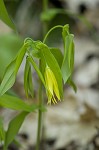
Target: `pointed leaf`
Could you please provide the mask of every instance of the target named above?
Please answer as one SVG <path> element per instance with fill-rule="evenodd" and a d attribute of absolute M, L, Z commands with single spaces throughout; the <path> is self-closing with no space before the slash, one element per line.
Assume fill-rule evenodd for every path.
<path fill-rule="evenodd" d="M 47 11 L 42 12 L 41 16 L 41 20 L 44 21 L 51 21 L 55 16 L 61 12 L 61 10 L 59 9 L 52 8 L 54 9 L 47 9 Z"/>
<path fill-rule="evenodd" d="M 28 79 L 29 91 L 30 94 L 33 99 L 34 96 L 34 90 L 32 77 L 31 67 L 29 68 Z"/>
<path fill-rule="evenodd" d="M 5 72 L 3 79 L 0 86 L 0 96 L 2 96 L 6 91 L 12 87 L 15 81 L 15 75 L 14 71 L 15 67 L 15 61 L 17 60 L 15 60 L 11 62 L 6 69 Z"/>
<path fill-rule="evenodd" d="M 33 87 L 32 76 L 31 67 L 30 63 L 28 59 L 26 59 L 26 63 L 24 73 L 24 87 L 27 98 L 29 93 L 33 98 L 34 94 L 34 90 Z"/>
<path fill-rule="evenodd" d="M 0 19 L 4 22 L 10 27 L 15 30 L 15 26 L 11 19 L 10 18 L 8 14 L 5 6 L 3 0 L 0 0 Z"/>
<path fill-rule="evenodd" d="M 10 121 L 7 132 L 6 133 L 5 137 L 4 150 L 6 150 L 9 144 L 13 141 L 19 130 L 25 118 L 28 114 L 28 112 L 22 112 L 15 117 L 15 118 Z"/>
<path fill-rule="evenodd" d="M 0 116 L 0 141 L 4 141 L 5 137 L 5 132 L 3 122 L 3 120 Z"/>
<path fill-rule="evenodd" d="M 68 79 L 71 75 L 73 70 L 74 64 L 74 49 L 73 36 L 74 35 L 70 34 L 68 35 L 63 39 L 65 39 L 64 43 L 65 42 L 64 46 L 65 44 L 65 49 L 63 61 L 61 69 L 64 82 L 65 83 L 66 83 Z"/>
<path fill-rule="evenodd" d="M 73 89 L 75 92 L 76 93 L 77 92 L 77 88 L 74 82 L 70 79 L 68 79 L 67 82 Z"/>
<path fill-rule="evenodd" d="M 63 26 L 62 37 L 63 37 L 64 45 L 65 46 L 66 46 L 65 40 L 67 39 L 65 39 L 68 34 L 69 36 L 69 25 L 67 24 Z M 65 47 L 65 48 L 66 48 L 67 47 Z"/>
<path fill-rule="evenodd" d="M 0 106 L 5 107 L 3 108 L 8 108 L 16 110 L 30 112 L 35 111 L 38 107 L 39 106 L 32 104 L 34 105 L 29 105 L 19 98 L 17 97 L 12 96 L 5 94 L 1 97 L 0 98 Z"/>
<path fill-rule="evenodd" d="M 46 87 L 44 79 L 42 74 L 35 62 L 32 57 L 29 56 L 28 59 L 31 63 L 36 71 L 38 75 L 45 87 Z"/>
<path fill-rule="evenodd" d="M 26 96 L 28 97 L 28 76 L 29 72 L 30 64 L 27 58 L 26 61 L 24 73 L 24 87 Z"/>
<path fill-rule="evenodd" d="M 20 50 L 17 56 L 15 67 L 15 73 L 16 75 L 18 71 L 23 59 L 26 52 L 28 43 L 25 43 Z"/>

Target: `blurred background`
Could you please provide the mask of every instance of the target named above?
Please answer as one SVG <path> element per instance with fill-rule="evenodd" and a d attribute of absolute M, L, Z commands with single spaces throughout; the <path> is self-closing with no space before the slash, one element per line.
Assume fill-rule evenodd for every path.
<path fill-rule="evenodd" d="M 22 45 L 25 38 L 30 37 L 34 40 L 43 40 L 44 34 L 52 27 L 59 24 L 62 25 L 69 24 L 71 33 L 75 34 L 75 66 L 74 71 L 73 78 L 77 86 L 77 93 L 75 94 L 70 87 L 66 86 L 64 88 L 64 100 L 56 105 L 47 106 L 47 111 L 44 115 L 44 141 L 41 150 L 99 150 L 99 0 L 48 0 L 47 10 L 44 6 L 43 0 L 4 0 L 7 10 L 10 16 L 15 24 L 17 30 L 17 34 L 12 30 L 0 20 L 0 81 L 1 81 L 6 67 L 13 59 L 16 55 Z M 25 150 L 33 150 L 36 141 L 37 119 L 37 113 L 29 115 L 23 125 L 17 138 L 24 144 L 23 148 L 17 148 L 11 145 L 10 150 L 18 149 Z M 11 94 L 14 94 L 19 96 L 25 100 L 26 99 L 23 87 L 23 82 L 24 60 L 18 74 L 16 82 L 12 89 L 8 92 Z M 50 46 L 54 46 L 59 47 L 63 49 L 61 36 L 61 32 L 59 30 L 55 30 L 49 37 L 47 43 Z M 4 117 L 5 129 L 9 121 L 17 112 L 6 109 L 0 108 L 0 116 Z M 38 80 L 34 80 L 35 93 L 34 102 L 37 103 Z M 35 72 L 33 72 L 33 78 L 37 79 Z M 34 101 L 30 99 L 29 101 Z"/>

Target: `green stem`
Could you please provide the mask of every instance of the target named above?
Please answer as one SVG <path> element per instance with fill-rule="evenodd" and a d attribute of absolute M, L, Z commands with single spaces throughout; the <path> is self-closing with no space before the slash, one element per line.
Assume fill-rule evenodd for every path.
<path fill-rule="evenodd" d="M 44 21 L 42 22 L 43 28 L 43 38 L 46 33 L 47 33 L 48 29 L 48 22 Z M 45 14 L 48 8 L 48 0 L 43 0 L 43 5 L 42 3 L 43 8 L 43 12 L 45 12 Z"/>
<path fill-rule="evenodd" d="M 48 7 L 48 0 L 43 0 L 43 11 L 46 11 Z"/>
<path fill-rule="evenodd" d="M 43 110 L 39 109 L 38 112 L 38 126 L 37 133 L 37 137 L 36 150 L 40 150 L 40 145 L 41 133 L 42 119 L 42 111 Z M 40 79 L 39 92 L 39 104 L 40 108 L 42 107 L 43 103 L 42 92 L 42 83 Z"/>
<path fill-rule="evenodd" d="M 43 42 L 44 44 L 48 36 L 54 29 L 59 28 L 63 28 L 63 26 L 62 25 L 58 25 L 56 26 L 55 26 L 48 31 L 44 38 Z"/>

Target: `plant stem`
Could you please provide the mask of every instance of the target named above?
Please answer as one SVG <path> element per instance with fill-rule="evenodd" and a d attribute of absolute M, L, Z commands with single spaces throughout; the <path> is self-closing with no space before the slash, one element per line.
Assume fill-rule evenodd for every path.
<path fill-rule="evenodd" d="M 44 35 L 47 33 L 48 29 L 48 22 L 44 21 L 42 22 L 43 26 L 43 37 L 44 39 Z M 43 0 L 42 7 L 43 5 L 43 11 L 45 14 L 48 8 L 48 0 Z"/>
<path fill-rule="evenodd" d="M 38 111 L 38 123 L 37 136 L 36 150 L 40 150 L 40 140 L 42 137 L 41 138 L 42 124 L 42 111 L 40 108 Z M 42 83 L 40 79 L 39 88 L 39 105 L 41 108 L 43 104 L 42 91 Z M 43 22 L 43 38 L 46 33 L 48 29 L 48 26 L 47 22 Z M 43 9 L 43 10 L 45 13 L 48 7 L 48 0 L 43 0 L 43 5 L 42 3 Z M 39 65 L 41 65 L 41 62 L 39 62 Z"/>
<path fill-rule="evenodd" d="M 43 11 L 46 11 L 48 7 L 48 0 L 43 0 Z"/>
<path fill-rule="evenodd" d="M 44 44 L 48 36 L 54 29 L 59 28 L 63 28 L 63 26 L 62 25 L 58 25 L 56 26 L 55 26 L 48 31 L 44 38 L 43 42 Z"/>
<path fill-rule="evenodd" d="M 36 150 L 40 150 L 39 147 L 40 149 L 40 145 L 41 133 L 42 119 L 42 111 L 43 110 L 39 109 L 38 112 L 38 126 L 37 133 L 37 137 Z M 39 88 L 39 104 L 40 108 L 42 107 L 43 103 L 42 92 L 42 83 L 40 79 Z"/>

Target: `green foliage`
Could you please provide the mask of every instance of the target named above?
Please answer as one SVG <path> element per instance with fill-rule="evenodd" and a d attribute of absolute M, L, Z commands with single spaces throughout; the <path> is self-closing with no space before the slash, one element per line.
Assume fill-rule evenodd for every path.
<path fill-rule="evenodd" d="M 63 59 L 63 55 L 60 49 L 58 48 L 50 48 L 50 51 L 53 55 L 57 61 L 61 69 L 61 67 Z"/>
<path fill-rule="evenodd" d="M 51 9 L 47 9 L 46 11 L 42 12 L 41 16 L 41 20 L 44 21 L 51 21 L 55 16 L 61 12 L 61 11 L 62 10 L 53 8 Z"/>
<path fill-rule="evenodd" d="M 45 83 L 45 82 L 42 74 L 40 70 L 39 69 L 39 68 L 36 64 L 32 57 L 29 56 L 28 59 L 36 71 L 40 79 L 46 88 Z"/>
<path fill-rule="evenodd" d="M 24 73 L 24 88 L 26 96 L 28 97 L 29 93 L 32 97 L 33 99 L 34 95 L 34 91 L 32 77 L 31 66 L 29 61 L 26 57 L 26 61 Z"/>
<path fill-rule="evenodd" d="M 64 56 L 61 69 L 64 82 L 65 83 L 67 82 L 74 90 L 76 93 L 77 89 L 75 84 L 72 80 L 72 76 L 74 65 L 74 42 L 73 40 L 74 36 L 73 34 L 69 34 L 69 26 L 67 25 L 66 24 L 63 28 L 62 37 L 63 35 L 64 49 Z"/>
<path fill-rule="evenodd" d="M 67 81 L 67 85 L 68 84 L 72 87 L 75 92 L 77 92 L 77 88 L 75 84 L 70 77 Z"/>
<path fill-rule="evenodd" d="M 0 106 L 6 108 L 12 109 L 14 110 L 21 111 L 19 114 L 10 121 L 8 126 L 8 130 L 5 132 L 3 125 L 2 119 L 0 119 L 0 140 L 5 142 L 4 143 L 4 149 L 2 150 L 7 150 L 7 149 L 9 145 L 14 139 L 20 128 L 26 116 L 37 109 L 39 109 L 39 112 L 46 111 L 44 107 L 43 109 L 42 103 L 40 100 L 39 105 L 39 106 L 33 104 L 31 105 L 28 104 L 17 97 L 5 94 L 13 85 L 15 81 L 17 74 L 24 57 L 26 57 L 26 62 L 24 72 L 24 89 L 27 97 L 31 96 L 32 98 L 34 95 L 34 91 L 33 87 L 32 74 L 31 68 L 33 67 L 42 83 L 40 82 L 39 97 L 41 99 L 42 99 L 42 85 L 43 84 L 46 90 L 46 92 L 48 97 L 48 101 L 50 104 L 52 100 L 54 104 L 57 103 L 57 100 L 63 99 L 63 83 L 68 83 L 76 92 L 76 87 L 73 81 L 72 80 L 72 76 L 74 65 L 74 46 L 73 37 L 74 37 L 69 31 L 69 25 L 65 25 L 65 26 L 58 25 L 49 30 L 44 39 L 43 42 L 39 41 L 34 41 L 30 38 L 25 39 L 23 45 L 17 54 L 13 58 L 10 63 L 6 64 L 7 66 L 0 87 Z M 45 43 L 45 42 L 50 33 L 57 28 L 61 28 L 62 30 L 62 34 L 64 46 L 64 50 L 63 55 L 60 50 L 59 48 L 53 47 L 54 48 L 48 47 Z M 8 26 L 15 30 L 15 27 L 8 14 L 4 4 L 3 0 L 0 0 L 0 19 L 5 22 Z M 63 10 L 59 9 L 46 9 L 46 7 L 45 6 L 45 10 L 42 14 L 41 19 L 44 21 L 51 21 L 56 15 L 60 13 L 64 13 Z M 39 115 L 39 122 L 41 117 L 41 116 L 40 112 Z M 47 5 L 47 1 L 45 0 L 45 4 Z M 40 129 L 40 124 L 38 126 Z"/>
<path fill-rule="evenodd" d="M 27 114 L 36 110 L 36 109 L 40 109 L 40 111 L 45 111 L 41 104 L 38 108 L 38 106 L 33 104 L 34 105 L 29 105 L 20 99 L 16 97 L 15 97 L 5 94 L 13 85 L 20 66 L 22 62 L 24 57 L 26 57 L 26 62 L 24 72 L 24 89 L 27 97 L 31 96 L 32 98 L 34 93 L 33 89 L 32 76 L 31 68 L 32 66 L 35 70 L 38 76 L 45 88 L 47 93 L 48 99 L 48 100 L 51 104 L 51 100 L 53 100 L 53 103 L 57 103 L 57 97 L 60 101 L 60 98 L 63 99 L 63 80 L 65 85 L 65 83 L 68 83 L 76 92 L 76 87 L 73 81 L 72 80 L 72 76 L 74 65 L 74 44 L 73 40 L 74 36 L 73 35 L 69 33 L 69 25 L 61 26 L 59 25 L 49 30 L 44 39 L 43 42 L 39 41 L 34 41 L 30 38 L 28 38 L 24 41 L 23 45 L 14 59 L 8 66 L 5 71 L 5 73 L 2 81 L 0 87 L 0 105 L 3 107 L 12 109 L 20 111 L 24 111 L 10 121 L 8 129 L 5 135 L 4 150 L 6 150 L 9 144 L 13 141 L 15 136 L 18 132 Z M 64 46 L 64 50 L 63 55 L 60 50 L 60 49 L 53 47 L 54 48 L 48 47 L 45 43 L 45 42 L 49 34 L 56 28 L 60 28 L 62 29 L 62 33 Z M 51 75 L 51 77 L 45 79 L 45 74 Z M 39 64 L 38 66 L 38 62 L 39 60 Z M 48 67 L 47 69 L 45 68 Z"/>
<path fill-rule="evenodd" d="M 71 78 L 73 70 L 74 64 L 74 44 L 73 40 L 74 36 L 73 35 L 69 33 L 69 25 L 64 25 L 66 26 L 55 26 L 57 27 L 61 27 L 63 29 L 62 32 L 63 39 L 64 45 L 64 56 L 62 56 L 62 53 L 56 48 L 50 48 L 45 44 L 39 41 L 36 41 L 36 42 L 29 38 L 26 39 L 22 47 L 18 53 L 14 61 L 10 63 L 5 72 L 5 74 L 2 82 L 0 88 L 0 95 L 3 95 L 6 91 L 12 87 L 15 81 L 15 78 L 16 76 L 25 54 L 27 55 L 25 68 L 24 75 L 24 86 L 27 97 L 28 95 L 28 91 L 32 97 L 33 95 L 32 77 L 31 74 L 31 67 L 30 65 L 31 63 L 45 87 L 46 88 L 47 88 L 45 84 L 44 73 L 46 65 L 48 65 L 54 74 L 57 81 L 59 90 L 62 99 L 63 95 L 63 86 L 62 79 L 63 77 L 64 85 L 68 80 L 68 84 L 69 84 L 76 90 L 73 82 Z M 43 69 L 41 71 L 38 66 L 34 60 L 34 57 L 41 60 L 42 64 L 41 68 Z M 54 27 L 48 32 L 44 39 L 44 43 L 49 34 L 55 27 Z M 35 50 L 36 52 L 36 53 L 34 52 Z"/>
<path fill-rule="evenodd" d="M 0 142 L 4 141 L 5 139 L 5 132 L 3 122 L 3 120 L 0 116 Z"/>
<path fill-rule="evenodd" d="M 18 52 L 23 43 L 22 39 L 17 35 L 10 33 L 8 34 L 0 34 L 0 80 L 1 80 L 4 74 L 5 69 L 12 60 L 13 62 L 13 60 L 16 56 L 16 55 Z"/>
<path fill-rule="evenodd" d="M 7 150 L 8 145 L 13 141 L 15 136 L 18 132 L 25 118 L 28 114 L 28 112 L 22 112 L 19 114 L 15 117 L 13 117 L 15 118 L 11 120 L 8 126 L 8 129 L 5 135 L 4 149 L 5 150 Z"/>
<path fill-rule="evenodd" d="M 35 111 L 38 107 L 39 106 L 32 104 L 34 105 L 29 105 L 19 98 L 17 97 L 12 96 L 5 94 L 4 95 L 0 97 L 0 106 L 2 106 L 2 107 L 11 109 L 16 110 L 30 112 Z"/>
<path fill-rule="evenodd" d="M 15 81 L 16 75 L 21 64 L 24 56 L 26 52 L 27 48 L 26 50 L 26 46 L 28 45 L 24 44 L 18 53 L 17 57 L 9 64 L 5 71 L 5 72 L 0 88 L 0 96 L 1 96 L 8 90 L 12 87 Z"/>
<path fill-rule="evenodd" d="M 64 83 L 66 83 L 68 79 L 71 75 L 73 70 L 74 58 L 74 50 L 73 39 L 73 35 L 70 34 L 66 36 L 65 39 L 65 49 L 63 61 L 61 71 L 62 69 L 62 72 Z"/>
<path fill-rule="evenodd" d="M 24 44 L 18 53 L 16 60 L 15 67 L 15 73 L 16 75 L 18 71 L 23 59 L 27 49 L 27 44 L 24 43 Z"/>
<path fill-rule="evenodd" d="M 0 0 L 0 19 L 4 22 L 10 27 L 14 30 L 15 30 L 15 26 L 11 19 L 10 18 L 5 7 L 3 0 Z"/>
<path fill-rule="evenodd" d="M 0 86 L 0 96 L 2 96 L 6 91 L 12 87 L 15 81 L 15 72 L 14 74 L 15 62 L 17 60 L 15 60 L 11 62 L 6 69 L 5 72 L 2 82 Z"/>
<path fill-rule="evenodd" d="M 58 84 L 58 86 L 60 93 L 61 98 L 63 98 L 63 89 L 62 80 L 62 76 L 60 68 L 57 61 L 53 55 L 50 51 L 50 50 L 45 44 L 41 43 L 39 45 L 41 53 L 41 59 L 44 59 L 46 65 L 48 65 L 54 74 Z"/>

